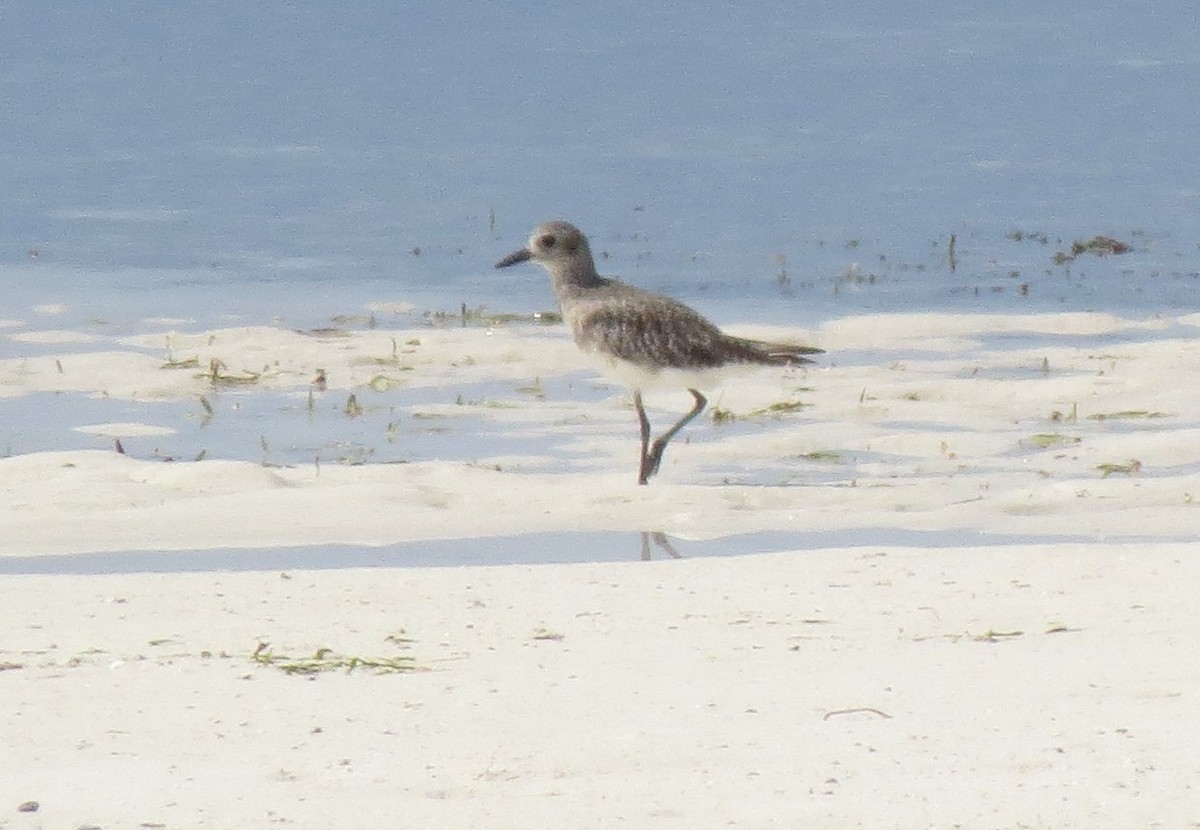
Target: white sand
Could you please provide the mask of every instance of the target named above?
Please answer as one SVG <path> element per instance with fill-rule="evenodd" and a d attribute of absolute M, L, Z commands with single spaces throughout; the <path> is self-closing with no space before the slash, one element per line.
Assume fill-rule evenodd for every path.
<path fill-rule="evenodd" d="M 812 404 L 800 412 L 719 426 L 698 423 L 668 454 L 660 480 L 634 487 L 635 430 L 623 396 L 536 399 L 512 393 L 512 405 L 473 412 L 507 429 L 556 435 L 546 454 L 392 465 L 266 467 L 247 461 L 164 462 L 106 451 L 39 452 L 0 460 L 0 555 L 396 542 L 582 529 L 628 531 L 633 559 L 640 529 L 694 539 L 760 530 L 986 537 L 997 545 L 831 547 L 734 559 L 562 566 L 115 576 L 4 576 L 0 685 L 6 750 L 0 782 L 0 827 L 242 826 L 719 827 L 1183 827 L 1200 825 L 1200 663 L 1194 656 L 1200 520 L 1200 348 L 1192 319 L 1141 321 L 1086 314 L 1024 317 L 894 315 L 833 321 L 815 334 L 740 327 L 738 333 L 810 340 L 830 352 L 813 371 L 751 373 L 711 399 L 742 416 L 781 400 Z M 0 398 L 57 390 L 140 401 L 196 398 L 210 390 L 209 365 L 258 377 L 253 388 L 304 393 L 323 368 L 330 394 L 382 394 L 403 407 L 406 390 L 500 381 L 513 386 L 565 376 L 584 365 L 560 331 L 538 329 L 369 331 L 314 336 L 259 327 L 86 344 L 55 333 L 61 351 L 0 361 Z M 404 674 L 326 672 L 307 680 L 250 660 L 260 641 L 279 654 L 411 655 L 421 670 Z M 685 393 L 649 399 L 660 425 L 688 400 Z M 146 424 L 80 425 L 117 438 Z M 368 392 L 380 374 L 397 381 L 387 392 Z"/>

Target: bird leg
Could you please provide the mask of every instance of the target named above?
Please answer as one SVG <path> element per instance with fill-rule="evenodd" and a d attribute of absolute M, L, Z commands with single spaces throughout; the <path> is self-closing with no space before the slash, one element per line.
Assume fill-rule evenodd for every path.
<path fill-rule="evenodd" d="M 639 485 L 645 485 L 652 472 L 647 472 L 648 466 L 648 452 L 651 426 L 643 405 L 641 394 L 639 390 L 634 390 L 634 401 L 639 421 L 640 429 Z"/>
<path fill-rule="evenodd" d="M 670 440 L 692 420 L 702 412 L 708 401 L 698 390 L 689 389 L 695 400 L 695 406 L 682 417 L 668 430 L 655 440 L 647 452 L 646 447 L 649 431 L 649 425 L 641 404 L 640 394 L 635 393 L 635 400 L 642 425 L 643 444 L 639 475 L 639 484 L 645 484 L 659 469 L 664 451 Z"/>

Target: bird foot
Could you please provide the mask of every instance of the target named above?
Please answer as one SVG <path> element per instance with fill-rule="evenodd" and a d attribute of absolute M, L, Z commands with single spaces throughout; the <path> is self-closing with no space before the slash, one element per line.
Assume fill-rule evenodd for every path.
<path fill-rule="evenodd" d="M 666 444 L 667 443 L 660 440 L 656 440 L 651 447 L 649 451 L 642 458 L 640 462 L 639 475 L 639 485 L 643 485 L 647 484 L 649 479 L 659 471 Z"/>

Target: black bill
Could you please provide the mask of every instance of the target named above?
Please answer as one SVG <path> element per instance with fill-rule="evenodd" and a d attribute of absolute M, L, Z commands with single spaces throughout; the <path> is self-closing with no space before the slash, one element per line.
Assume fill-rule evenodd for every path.
<path fill-rule="evenodd" d="M 504 268 L 522 262 L 528 261 L 532 256 L 530 250 L 523 248 L 506 256 L 495 264 L 495 268 Z"/>

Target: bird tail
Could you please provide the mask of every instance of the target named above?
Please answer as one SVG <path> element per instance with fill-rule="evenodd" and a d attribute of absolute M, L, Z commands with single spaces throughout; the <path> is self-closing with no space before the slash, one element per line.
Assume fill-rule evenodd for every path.
<path fill-rule="evenodd" d="M 824 350 L 814 347 L 790 344 L 771 343 L 740 338 L 732 338 L 754 355 L 755 361 L 770 365 L 795 365 L 815 363 L 808 355 L 824 354 Z"/>

